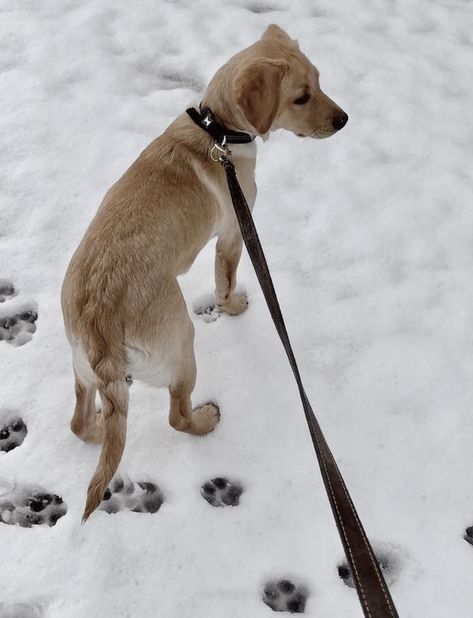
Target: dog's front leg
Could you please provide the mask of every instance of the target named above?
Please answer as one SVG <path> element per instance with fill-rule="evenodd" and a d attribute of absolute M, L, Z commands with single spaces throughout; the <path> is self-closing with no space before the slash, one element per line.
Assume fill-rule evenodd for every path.
<path fill-rule="evenodd" d="M 221 234 L 218 239 L 216 247 L 215 270 L 216 296 L 217 306 L 225 312 L 231 315 L 237 315 L 243 312 L 247 307 L 248 303 L 246 294 L 242 293 L 235 293 L 236 279 L 236 273 L 242 250 L 242 238 L 239 230 L 228 234 Z"/>

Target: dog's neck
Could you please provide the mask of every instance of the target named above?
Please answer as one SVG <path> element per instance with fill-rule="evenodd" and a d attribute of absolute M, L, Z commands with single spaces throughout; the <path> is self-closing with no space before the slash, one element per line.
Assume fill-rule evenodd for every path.
<path fill-rule="evenodd" d="M 173 141 L 178 144 L 184 145 L 192 151 L 194 155 L 203 161 L 208 161 L 210 157 L 210 151 L 216 142 L 212 136 L 200 128 L 189 116 L 186 112 L 182 112 L 171 124 L 164 133 L 171 133 Z M 243 144 L 230 144 L 229 147 L 232 154 L 232 158 L 236 161 L 241 158 L 247 160 L 256 158 L 256 141 Z M 153 158 L 153 151 L 151 150 L 148 155 Z"/>
<path fill-rule="evenodd" d="M 218 122 L 211 109 L 205 108 L 200 105 L 198 110 L 192 107 L 187 109 L 186 112 L 196 125 L 211 136 L 217 144 L 223 146 L 233 144 L 248 144 L 254 141 L 256 135 L 245 132 L 232 130 Z"/>

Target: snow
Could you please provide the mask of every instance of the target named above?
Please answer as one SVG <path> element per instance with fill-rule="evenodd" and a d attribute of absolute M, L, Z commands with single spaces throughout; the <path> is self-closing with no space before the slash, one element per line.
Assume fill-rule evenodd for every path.
<path fill-rule="evenodd" d="M 355 593 L 336 574 L 343 556 L 289 369 L 246 254 L 242 261 L 238 279 L 249 295 L 250 307 L 243 316 L 206 321 L 192 312 L 193 304 L 213 290 L 213 241 L 181 282 L 195 324 L 198 382 L 193 402 L 218 400 L 223 418 L 214 433 L 202 439 L 174 432 L 167 423 L 167 394 L 136 383 L 131 387 L 128 441 L 121 469 L 131 479 L 157 482 L 166 500 L 157 514 L 96 512 L 85 526 L 80 526 L 86 488 L 98 459 L 98 447 L 80 442 L 68 429 L 74 399 L 70 353 L 63 333 L 59 293 L 66 266 L 106 190 L 139 154 L 189 103 L 195 103 L 211 75 L 229 56 L 256 40 L 269 23 L 277 23 L 299 40 L 302 50 L 319 66 L 323 88 L 351 117 L 345 130 L 321 143 L 278 132 L 258 148 L 256 220 L 308 392 L 375 549 L 393 558 L 392 594 L 402 617 L 467 618 L 473 601 L 470 578 L 473 549 L 463 538 L 464 529 L 473 523 L 473 491 L 471 483 L 472 403 L 472 223 L 470 172 L 472 143 L 472 4 L 456 0 L 318 2 L 280 0 L 91 2 L 86 0 L 2 0 L 0 24 L 0 218 L 0 278 L 13 283 L 19 295 L 1 304 L 1 318 L 11 309 L 38 308 L 37 332 L 20 348 L 0 341 L 1 409 L 24 419 L 29 431 L 21 447 L 0 455 L 0 486 L 7 493 L 34 484 L 63 497 L 68 513 L 53 527 L 1 526 L 0 618 L 158 617 L 163 618 L 265 618 L 274 614 L 260 599 L 264 582 L 283 576 L 308 589 L 307 617 L 361 617 Z M 200 495 L 201 484 L 219 475 L 237 480 L 244 489 L 238 507 L 212 508 Z"/>

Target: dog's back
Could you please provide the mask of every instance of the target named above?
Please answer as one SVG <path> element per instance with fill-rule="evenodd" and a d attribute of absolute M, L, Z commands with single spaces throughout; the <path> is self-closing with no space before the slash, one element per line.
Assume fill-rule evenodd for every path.
<path fill-rule="evenodd" d="M 115 471 L 124 449 L 128 394 L 126 385 L 127 361 L 134 358 L 138 373 L 142 354 L 151 354 L 155 348 L 167 351 L 171 357 L 179 338 L 168 318 L 177 302 L 176 312 L 182 310 L 180 294 L 176 300 L 175 277 L 187 270 L 212 233 L 218 217 L 218 203 L 199 180 L 196 170 L 196 158 L 204 149 L 195 144 L 195 131 L 191 132 L 185 117 L 179 117 L 164 134 L 152 142 L 107 194 L 70 262 L 63 285 L 61 298 L 66 332 L 73 351 L 73 361 L 76 378 L 76 393 L 81 390 L 90 393 L 94 380 L 102 401 L 101 419 L 104 445 L 97 470 L 91 482 L 84 517 L 88 516 L 101 500 L 107 485 Z M 72 424 L 73 431 L 85 439 L 100 440 L 100 427 L 92 436 L 80 418 L 94 415 L 94 397 L 84 395 L 88 408 L 75 415 L 77 422 Z M 163 369 L 162 385 L 167 385 L 168 377 Z M 159 365 L 167 366 L 167 358 L 162 358 Z"/>

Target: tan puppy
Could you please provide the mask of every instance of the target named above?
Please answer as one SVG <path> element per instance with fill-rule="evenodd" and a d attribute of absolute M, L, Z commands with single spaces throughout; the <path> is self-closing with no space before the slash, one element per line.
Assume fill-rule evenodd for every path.
<path fill-rule="evenodd" d="M 156 387 L 168 387 L 170 395 L 169 423 L 177 430 L 199 435 L 212 431 L 220 418 L 217 405 L 209 403 L 193 410 L 190 400 L 197 376 L 193 346 L 194 330 L 176 277 L 189 269 L 198 253 L 213 236 L 218 235 L 215 264 L 216 301 L 221 310 L 233 315 L 243 312 L 247 305 L 246 296 L 235 293 L 236 273 L 242 247 L 242 239 L 230 199 L 223 169 L 208 156 L 214 140 L 183 112 L 159 138 L 155 139 L 108 192 L 69 265 L 62 291 L 62 304 L 67 336 L 72 348 L 75 377 L 76 407 L 71 423 L 72 431 L 83 440 L 103 443 L 99 464 L 89 486 L 84 518 L 88 518 L 101 501 L 106 488 L 117 469 L 125 444 L 128 401 L 127 374 Z M 277 128 L 284 128 L 302 136 L 321 138 L 331 136 L 346 123 L 348 116 L 321 91 L 316 69 L 283 30 L 273 25 L 268 28 L 260 40 L 230 59 L 215 75 L 203 96 L 202 105 L 211 109 L 219 123 L 228 129 L 263 135 Z M 231 146 L 239 181 L 251 208 L 256 196 L 254 177 L 256 146 L 252 143 Z M 97 388 L 101 401 L 101 414 L 96 414 L 95 399 Z"/>

